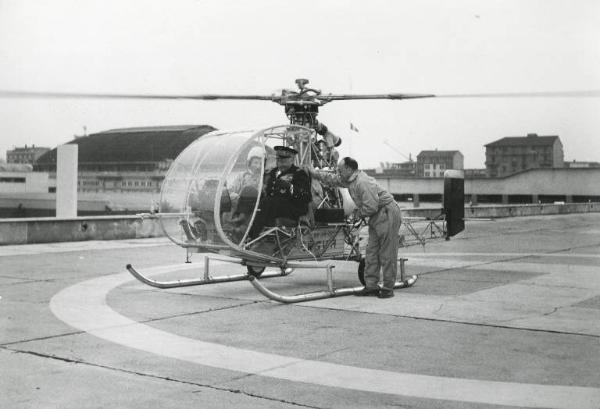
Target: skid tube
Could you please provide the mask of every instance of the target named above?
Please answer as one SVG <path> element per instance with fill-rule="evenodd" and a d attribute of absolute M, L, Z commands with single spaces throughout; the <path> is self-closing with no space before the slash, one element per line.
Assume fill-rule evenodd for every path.
<path fill-rule="evenodd" d="M 230 260 L 205 256 L 204 265 L 204 277 L 200 278 L 183 280 L 163 281 L 155 280 L 145 276 L 136 270 L 131 264 L 127 264 L 126 268 L 134 277 L 143 283 L 153 287 L 163 289 L 212 284 L 247 280 L 251 277 L 248 273 L 211 277 L 209 269 L 209 261 L 210 259 L 237 264 L 245 265 L 245 262 L 238 260 Z M 294 269 L 287 268 L 283 268 L 279 271 L 269 272 L 265 271 L 260 276 L 266 278 L 285 276 L 290 274 Z"/>
<path fill-rule="evenodd" d="M 268 289 L 262 284 L 258 278 L 251 276 L 249 279 L 254 288 L 266 297 L 277 302 L 288 304 L 343 296 L 353 295 L 362 290 L 364 286 L 341 288 L 334 288 L 333 283 L 333 268 L 335 267 L 330 264 L 324 265 L 303 265 L 297 264 L 293 268 L 314 268 L 325 267 L 327 272 L 327 290 L 288 296 L 279 294 Z M 404 259 L 401 263 L 400 275 L 401 279 L 394 284 L 394 289 L 405 288 L 412 286 L 416 282 L 418 277 L 415 274 L 407 278 L 404 277 Z"/>

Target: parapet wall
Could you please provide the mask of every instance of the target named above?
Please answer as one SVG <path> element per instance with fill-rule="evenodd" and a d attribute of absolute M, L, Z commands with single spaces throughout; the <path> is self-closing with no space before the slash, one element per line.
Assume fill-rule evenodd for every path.
<path fill-rule="evenodd" d="M 69 218 L 44 217 L 40 218 L 0 219 L 0 245 L 95 240 L 112 240 L 159 237 L 165 236 L 157 219 L 143 219 L 134 215 L 121 216 L 96 216 Z M 484 206 L 465 206 L 465 218 L 495 218 L 579 213 L 600 212 L 600 203 L 572 203 L 570 204 L 542 204 L 520 205 Z M 403 214 L 409 216 L 435 218 L 441 213 L 441 209 L 429 208 L 415 208 L 411 209 L 403 209 Z"/>
<path fill-rule="evenodd" d="M 120 216 L 96 216 L 69 218 L 44 217 L 38 218 L 0 219 L 0 245 L 14 244 L 45 243 L 71 241 L 100 240 L 111 240 L 158 237 L 165 236 L 157 219 L 143 219 L 134 215 L 122 215 Z"/>
<path fill-rule="evenodd" d="M 600 212 L 600 203 L 591 202 L 587 203 L 548 204 L 509 205 L 499 206 L 483 206 L 485 207 L 469 206 L 465 206 L 465 217 L 482 218 L 520 217 L 525 216 L 550 215 L 578 213 Z"/>
<path fill-rule="evenodd" d="M 465 218 L 494 218 L 515 217 L 579 213 L 600 212 L 600 203 L 594 202 L 586 203 L 548 204 L 530 204 L 508 205 L 486 206 L 465 206 Z M 411 209 L 403 209 L 403 213 L 409 216 L 434 218 L 441 213 L 441 208 L 413 208 Z"/>

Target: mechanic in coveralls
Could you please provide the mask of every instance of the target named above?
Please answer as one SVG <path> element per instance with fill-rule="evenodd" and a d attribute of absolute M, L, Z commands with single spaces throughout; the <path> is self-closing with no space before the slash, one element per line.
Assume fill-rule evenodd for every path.
<path fill-rule="evenodd" d="M 295 222 L 308 212 L 308 205 L 311 200 L 311 187 L 309 175 L 306 171 L 297 167 L 294 163 L 295 156 L 298 152 L 293 148 L 285 146 L 275 146 L 274 149 L 276 153 L 277 167 L 266 174 L 264 184 L 264 192 L 249 237 L 257 237 L 264 226 L 274 226 L 277 218 L 291 219 Z"/>
<path fill-rule="evenodd" d="M 397 276 L 397 261 L 399 242 L 399 231 L 401 223 L 401 212 L 392 195 L 376 183 L 375 179 L 358 169 L 358 164 L 356 160 L 346 156 L 337 164 L 337 173 L 320 171 L 313 168 L 306 168 L 312 177 L 327 185 L 347 188 L 352 199 L 356 205 L 355 216 L 359 218 L 369 218 L 368 225 L 369 238 L 366 251 L 365 270 L 365 287 L 355 295 L 364 296 L 377 296 L 381 298 L 390 298 L 394 296 L 394 287 Z M 379 289 L 380 270 L 383 270 L 383 286 Z"/>

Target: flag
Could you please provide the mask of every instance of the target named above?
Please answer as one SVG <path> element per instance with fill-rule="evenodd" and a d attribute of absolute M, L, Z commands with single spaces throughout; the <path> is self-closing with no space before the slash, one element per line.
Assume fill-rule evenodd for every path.
<path fill-rule="evenodd" d="M 352 123 L 350 123 L 350 128 L 351 130 L 356 132 L 358 133 L 359 131 L 357 127 Z"/>

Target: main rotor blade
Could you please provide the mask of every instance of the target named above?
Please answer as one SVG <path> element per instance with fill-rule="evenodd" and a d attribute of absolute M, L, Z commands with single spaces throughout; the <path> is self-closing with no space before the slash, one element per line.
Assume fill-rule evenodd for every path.
<path fill-rule="evenodd" d="M 560 91 L 538 92 L 520 92 L 498 93 L 483 93 L 461 94 L 446 94 L 434 95 L 439 98 L 525 98 L 548 97 L 556 97 L 560 98 L 565 97 L 600 97 L 600 90 L 581 90 L 579 91 Z"/>
<path fill-rule="evenodd" d="M 177 100 L 216 100 L 220 99 L 229 100 L 256 100 L 279 101 L 281 97 L 274 95 L 269 96 L 261 95 L 233 95 L 211 94 L 187 95 L 135 94 L 114 94 L 92 93 L 71 93 L 49 92 L 16 91 L 4 90 L 0 90 L 0 97 L 25 98 L 61 98 L 72 99 L 76 98 L 103 99 L 153 99 L 166 100 L 170 99 Z"/>
<path fill-rule="evenodd" d="M 401 93 L 379 94 L 350 94 L 328 95 L 319 95 L 318 99 L 325 101 L 367 99 L 388 99 L 393 100 L 400 99 L 439 98 L 523 98 L 546 97 L 600 97 L 600 90 L 584 90 L 582 91 L 560 91 L 538 92 L 515 92 L 493 93 L 450 94 L 405 94 Z"/>
<path fill-rule="evenodd" d="M 331 101 L 338 100 L 377 99 L 407 99 L 430 98 L 434 97 L 437 95 L 429 94 L 415 94 L 393 93 L 388 94 L 341 94 L 335 95 L 331 94 L 327 95 L 319 95 L 317 98 L 321 100 Z"/>
<path fill-rule="evenodd" d="M 120 94 L 86 93 L 38 92 L 34 91 L 0 90 L 0 98 L 53 98 L 76 99 L 127 99 L 150 100 L 260 100 L 276 102 L 282 104 L 289 100 L 303 101 L 302 96 L 295 98 L 293 94 L 271 95 L 199 94 L 195 95 L 167 94 Z M 458 94 L 415 94 L 399 93 L 377 94 L 335 94 L 311 96 L 306 100 L 316 99 L 324 103 L 339 100 L 361 100 L 384 99 L 395 100 L 433 98 L 521 98 L 544 97 L 600 97 L 600 90 L 586 90 L 582 91 L 566 91 L 532 92 L 484 93 Z"/>

